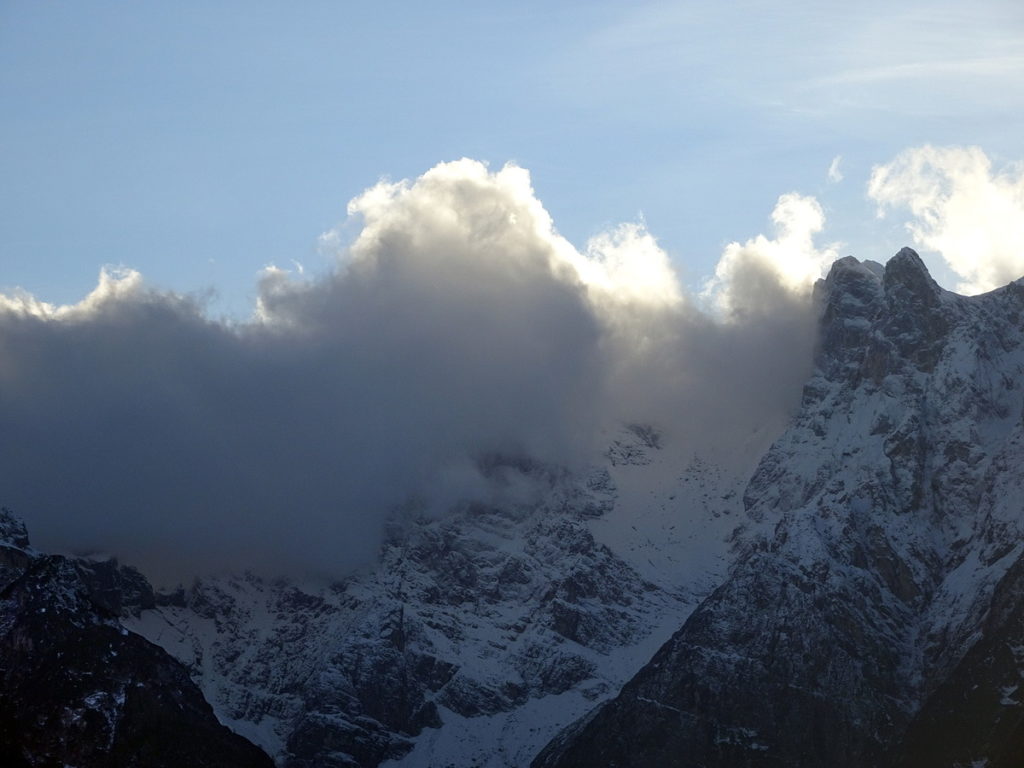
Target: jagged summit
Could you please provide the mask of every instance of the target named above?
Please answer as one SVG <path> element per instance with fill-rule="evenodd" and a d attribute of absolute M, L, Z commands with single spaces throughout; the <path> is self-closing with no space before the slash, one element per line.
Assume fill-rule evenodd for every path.
<path fill-rule="evenodd" d="M 883 266 L 871 261 L 860 262 L 851 256 L 837 260 L 816 290 L 823 308 L 817 368 L 831 380 L 845 379 L 855 382 L 866 380 L 879 384 L 883 378 L 902 366 L 911 365 L 923 373 L 933 370 L 949 338 L 950 329 L 964 316 L 966 299 L 944 290 L 934 281 L 917 253 L 912 248 L 903 248 Z"/>
<path fill-rule="evenodd" d="M 880 285 L 885 295 L 896 304 L 924 302 L 932 305 L 945 291 L 935 281 L 918 253 L 911 248 L 904 247 L 889 259 L 884 266 L 872 260 L 859 260 L 852 256 L 846 256 L 833 262 L 822 286 L 829 298 L 837 293 L 873 291 L 869 286 Z"/>
<path fill-rule="evenodd" d="M 918 271 L 923 272 L 927 275 L 928 271 L 918 253 L 912 248 L 905 246 L 890 258 L 884 268 L 889 269 L 890 267 L 901 268 L 906 268 Z"/>
<path fill-rule="evenodd" d="M 834 261 L 827 276 L 816 285 L 816 297 L 823 306 L 825 314 L 830 318 L 837 316 L 863 316 L 865 307 L 872 307 L 882 295 L 882 280 L 884 269 L 880 264 L 872 261 L 860 261 L 851 255 Z"/>
<path fill-rule="evenodd" d="M 839 280 L 843 279 L 843 275 L 849 274 L 856 275 L 861 275 L 870 279 L 872 276 L 880 280 L 884 271 L 883 265 L 871 260 L 862 261 L 851 255 L 847 255 L 833 262 L 825 279 L 826 283 L 833 284 Z"/>
<path fill-rule="evenodd" d="M 885 264 L 883 283 L 886 294 L 894 304 L 916 307 L 935 307 L 944 291 L 934 280 L 920 257 L 912 248 L 904 247 Z"/>

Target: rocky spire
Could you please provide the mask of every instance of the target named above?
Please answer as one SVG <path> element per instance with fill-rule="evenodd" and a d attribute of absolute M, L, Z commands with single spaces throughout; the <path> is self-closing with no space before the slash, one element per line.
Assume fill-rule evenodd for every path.
<path fill-rule="evenodd" d="M 886 296 L 893 305 L 920 307 L 936 307 L 944 290 L 934 281 L 920 257 L 912 248 L 904 247 L 887 262 L 884 269 L 883 283 Z"/>
<path fill-rule="evenodd" d="M 856 374 L 861 365 L 868 342 L 869 329 L 884 300 L 882 282 L 883 266 L 871 261 L 860 262 L 850 255 L 834 262 L 826 278 L 817 286 L 817 297 L 823 306 L 820 324 L 820 340 L 817 366 L 830 379 L 844 379 Z"/>
<path fill-rule="evenodd" d="M 931 372 L 940 356 L 952 322 L 943 296 L 950 296 L 934 281 L 917 253 L 909 248 L 903 248 L 886 265 L 883 280 L 887 310 L 884 321 L 879 328 L 881 335 L 876 334 L 877 342 L 870 356 L 871 373 L 876 380 L 888 373 L 897 361 L 906 361 L 922 372 Z"/>

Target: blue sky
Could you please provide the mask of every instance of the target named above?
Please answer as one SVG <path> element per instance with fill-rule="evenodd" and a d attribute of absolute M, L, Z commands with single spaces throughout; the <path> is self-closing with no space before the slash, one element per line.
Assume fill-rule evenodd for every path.
<path fill-rule="evenodd" d="M 415 177 L 440 162 L 466 156 L 489 162 L 494 170 L 511 160 L 530 170 L 536 191 L 562 233 L 577 245 L 617 222 L 643 219 L 692 287 L 712 273 L 725 244 L 771 230 L 769 217 L 778 195 L 792 191 L 818 198 L 828 220 L 821 241 L 841 241 L 843 253 L 883 260 L 908 240 L 898 216 L 879 221 L 865 190 L 872 166 L 889 162 L 903 149 L 924 145 L 979 145 L 998 166 L 1024 160 L 1024 7 L 1018 2 L 867 2 L 840 7 L 808 2 L 669 3 L 537 2 L 502 3 L 32 2 L 5 0 L 0 9 L 0 292 L 22 287 L 48 302 L 73 303 L 93 287 L 102 264 L 137 268 L 152 285 L 187 292 L 216 291 L 212 311 L 243 317 L 252 307 L 258 271 L 270 263 L 323 272 L 331 256 L 317 249 L 318 235 L 344 222 L 347 201 L 382 178 Z M 828 167 L 838 155 L 842 181 L 829 180 Z"/>

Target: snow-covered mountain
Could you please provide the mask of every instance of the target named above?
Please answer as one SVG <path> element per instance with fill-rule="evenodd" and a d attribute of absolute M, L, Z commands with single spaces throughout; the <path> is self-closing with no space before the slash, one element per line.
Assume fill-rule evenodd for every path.
<path fill-rule="evenodd" d="M 497 481 L 506 476 L 533 487 L 528 499 L 492 506 L 466 505 L 438 518 L 407 514 L 393 521 L 378 567 L 341 583 L 319 584 L 264 580 L 250 574 L 201 580 L 170 604 L 143 611 L 125 625 L 166 649 L 187 666 L 222 720 L 288 766 L 524 766 L 558 730 L 615 693 L 724 576 L 740 498 L 739 479 L 696 457 L 684 462 L 661 446 L 663 438 L 654 428 L 632 426 L 611 437 L 607 464 L 581 476 L 522 460 L 491 458 L 484 470 Z"/>
<path fill-rule="evenodd" d="M 552 766 L 1021 766 L 1024 737 L 1024 282 L 969 299 L 939 289 L 915 253 L 905 248 L 886 265 L 840 259 L 817 289 L 822 314 L 819 351 L 798 412 L 784 434 L 756 433 L 725 462 L 683 452 L 674 436 L 637 424 L 610 435 L 604 463 L 576 472 L 516 456 L 486 456 L 478 466 L 504 500 L 460 505 L 441 514 L 410 508 L 394 514 L 377 565 L 339 582 L 265 579 L 249 573 L 206 578 L 172 594 L 155 593 L 140 573 L 114 563 L 43 555 L 29 548 L 24 528 L 7 512 L 0 518 L 0 745 L 32 766 L 61 758 L 80 766 L 119 765 L 140 723 L 168 743 L 165 722 L 201 735 L 173 746 L 201 751 L 178 764 L 267 764 L 263 755 L 216 723 L 215 718 L 289 768 L 384 765 L 393 768 Z M 56 669 L 76 683 L 50 688 Z"/>
<path fill-rule="evenodd" d="M 432 516 L 405 510 L 393 519 L 377 565 L 342 582 L 270 580 L 247 573 L 202 579 L 171 593 L 156 592 L 139 572 L 115 562 L 44 555 L 28 548 L 24 526 L 8 513 L 1 555 L 10 561 L 1 635 L 75 596 L 73 612 L 50 610 L 49 623 L 65 623 L 72 643 L 83 621 L 158 655 L 174 668 L 160 674 L 153 695 L 174 701 L 191 695 L 199 708 L 211 704 L 218 720 L 260 747 L 281 766 L 523 766 L 563 727 L 615 694 L 726 574 L 741 498 L 741 476 L 694 455 L 681 456 L 655 428 L 633 424 L 610 436 L 604 463 L 577 474 L 520 458 L 488 457 L 480 468 L 495 484 L 516 489 L 501 504 L 469 504 Z M 94 681 L 77 706 L 43 687 L 38 707 L 49 711 L 102 709 L 104 728 L 61 739 L 66 752 L 83 766 L 104 765 L 124 728 L 124 669 L 112 678 L 97 676 L 92 667 L 104 665 L 106 650 L 75 660 L 16 653 L 0 644 L 0 668 L 15 664 L 33 680 L 55 664 L 74 677 L 81 666 Z M 60 745 L 25 749 L 26 765 L 42 765 L 62 754 Z M 0 693 L 0 704 L 11 709 L 26 697 L 19 684 Z M 60 563 L 54 574 L 28 582 L 37 562 Z M 167 760 L 196 760 L 163 740 Z M 26 589 L 43 608 L 31 607 L 14 598 Z M 10 748 L 20 750 L 20 726 L 14 725 Z M 6 635 L 13 649 L 24 632 Z M 199 685 L 182 694 L 181 680 Z M 753 457 L 761 435 L 745 449 Z"/>
<path fill-rule="evenodd" d="M 553 740 L 534 766 L 713 766 L 1020 765 L 1024 751 L 1024 710 L 1017 692 L 1024 672 L 1024 594 L 1021 590 L 1024 546 L 1024 285 L 1016 283 L 982 296 L 961 297 L 938 288 L 915 253 L 905 248 L 884 266 L 848 258 L 835 263 L 821 290 L 823 310 L 821 348 L 796 421 L 763 458 L 744 493 L 744 513 L 749 521 L 738 558 L 726 581 L 707 598 L 621 693 Z"/>

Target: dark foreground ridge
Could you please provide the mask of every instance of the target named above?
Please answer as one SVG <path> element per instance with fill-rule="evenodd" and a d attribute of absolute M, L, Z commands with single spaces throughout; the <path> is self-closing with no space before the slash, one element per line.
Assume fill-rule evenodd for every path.
<path fill-rule="evenodd" d="M 6 509 L 0 511 L 0 764 L 14 768 L 31 767 L 121 768 L 134 766 L 150 768 L 271 768 L 274 764 L 261 750 L 219 723 L 185 668 L 161 649 L 121 626 L 118 612 L 151 604 L 153 592 L 139 573 L 110 561 L 97 563 L 41 554 L 30 548 L 25 526 Z"/>
<path fill-rule="evenodd" d="M 865 766 L 1010 768 L 1024 765 L 1024 399 L 1024 288 L 1017 282 L 983 296 L 960 297 L 936 286 L 917 254 L 905 248 L 884 266 L 849 258 L 838 261 L 818 290 L 822 305 L 821 348 L 797 418 L 761 461 L 743 496 L 749 536 L 728 580 L 708 597 L 620 694 L 556 737 L 533 762 L 535 768 L 674 766 L 732 768 L 760 766 L 859 768 Z"/>

